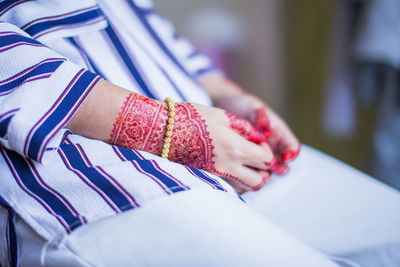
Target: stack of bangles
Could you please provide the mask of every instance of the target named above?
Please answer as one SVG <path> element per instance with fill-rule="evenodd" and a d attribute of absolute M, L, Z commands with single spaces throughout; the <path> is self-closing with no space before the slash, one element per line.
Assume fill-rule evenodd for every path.
<path fill-rule="evenodd" d="M 170 98 L 165 98 L 165 103 L 167 104 L 168 110 L 168 118 L 165 136 L 162 150 L 161 155 L 162 158 L 164 158 L 168 159 L 169 152 L 171 139 L 173 128 L 175 112 L 175 105 L 174 101 Z"/>

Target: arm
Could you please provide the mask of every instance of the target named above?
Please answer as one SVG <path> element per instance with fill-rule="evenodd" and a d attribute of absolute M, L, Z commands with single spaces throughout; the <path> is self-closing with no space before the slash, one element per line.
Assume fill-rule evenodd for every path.
<path fill-rule="evenodd" d="M 0 63 L 1 67 L 0 76 L 0 138 L 1 146 L 15 151 L 23 156 L 37 161 L 46 162 L 62 141 L 65 132 L 63 128 L 96 83 L 99 79 L 98 76 L 81 68 L 34 39 L 14 25 L 0 21 Z"/>
<path fill-rule="evenodd" d="M 298 141 L 282 119 L 256 97 L 246 93 L 238 86 L 234 83 L 226 78 L 222 73 L 214 70 L 211 60 L 201 54 L 197 54 L 193 46 L 186 40 L 176 35 L 173 25 L 153 12 L 147 12 L 144 16 L 157 35 L 188 72 L 195 77 L 211 96 L 215 106 L 226 110 L 253 123 L 256 128 L 266 136 L 269 135 L 268 142 L 274 150 L 276 158 L 275 162 L 276 168 L 273 168 L 275 172 L 283 173 L 288 170 L 286 163 L 295 158 L 299 152 L 300 146 Z M 281 160 L 284 163 L 278 164 Z M 143 8 L 149 8 L 144 5 Z"/>
<path fill-rule="evenodd" d="M 269 176 L 266 165 L 272 160 L 272 153 L 267 145 L 256 145 L 264 140 L 248 122 L 220 109 L 201 106 L 189 103 L 175 103 L 174 127 L 172 132 L 169 159 L 188 166 L 206 170 L 225 178 L 240 191 L 247 190 L 257 190 L 261 188 Z M 168 108 L 164 103 L 128 91 L 101 79 L 96 85 L 68 124 L 67 127 L 75 133 L 121 146 L 146 151 L 160 156 L 165 135 L 168 117 Z"/>

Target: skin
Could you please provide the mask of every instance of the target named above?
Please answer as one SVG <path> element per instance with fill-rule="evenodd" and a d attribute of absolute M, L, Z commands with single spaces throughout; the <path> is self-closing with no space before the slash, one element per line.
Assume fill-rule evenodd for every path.
<path fill-rule="evenodd" d="M 169 159 L 173 161 L 212 172 L 224 178 L 229 182 L 240 192 L 260 189 L 271 175 L 268 166 L 273 159 L 274 153 L 266 142 L 257 145 L 265 139 L 249 122 L 222 109 L 186 103 L 177 103 L 174 125 L 170 148 Z M 144 150 L 160 156 L 167 122 L 167 108 L 165 103 L 134 94 L 122 88 L 101 79 L 95 86 L 66 127 L 73 132 L 91 138 L 130 148 Z"/>
<path fill-rule="evenodd" d="M 265 142 L 272 150 L 274 154 L 274 159 L 269 165 L 268 170 L 273 173 L 283 175 L 289 171 L 288 163 L 296 158 L 300 151 L 300 143 L 287 125 L 276 113 L 257 97 L 247 93 L 236 84 L 220 73 L 216 72 L 211 72 L 198 78 L 200 83 L 210 95 L 215 106 L 223 109 L 233 114 L 249 121 L 253 125 L 255 129 L 262 133 L 265 137 Z"/>

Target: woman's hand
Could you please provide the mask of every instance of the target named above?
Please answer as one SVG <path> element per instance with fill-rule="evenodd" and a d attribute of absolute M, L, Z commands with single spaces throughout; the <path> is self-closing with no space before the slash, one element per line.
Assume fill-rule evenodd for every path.
<path fill-rule="evenodd" d="M 192 167 L 205 170 L 225 178 L 240 192 L 260 189 L 269 177 L 268 167 L 273 159 L 273 154 L 268 145 L 256 145 L 263 142 L 264 138 L 259 132 L 254 129 L 250 123 L 221 109 L 208 107 L 187 103 L 175 103 L 175 115 L 168 159 Z M 168 118 L 168 108 L 164 103 L 132 93 L 127 98 L 114 124 L 111 136 L 108 142 L 114 144 L 134 149 L 143 150 L 157 155 L 161 154 Z"/>
<path fill-rule="evenodd" d="M 270 166 L 271 171 L 278 174 L 285 174 L 288 170 L 287 163 L 296 158 L 300 150 L 300 143 L 287 125 L 277 114 L 258 98 L 250 94 L 246 93 L 234 83 L 220 75 L 216 74 L 211 74 L 201 79 L 201 84 L 210 92 L 215 106 L 226 110 L 234 114 L 251 122 L 255 129 L 262 133 L 265 137 L 266 141 L 273 151 L 276 158 Z"/>

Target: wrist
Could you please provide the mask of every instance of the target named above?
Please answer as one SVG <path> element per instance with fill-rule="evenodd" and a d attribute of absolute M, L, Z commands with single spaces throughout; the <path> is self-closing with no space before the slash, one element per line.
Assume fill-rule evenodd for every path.
<path fill-rule="evenodd" d="M 160 155 L 162 151 L 163 141 L 165 135 L 168 118 L 168 109 L 165 103 L 148 98 L 132 92 L 126 99 L 116 119 L 108 141 L 109 143 L 133 149 L 142 150 L 158 155 Z"/>

